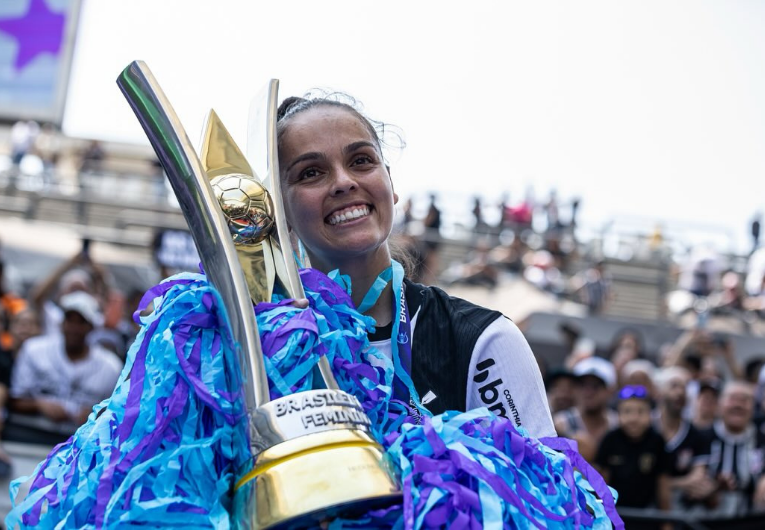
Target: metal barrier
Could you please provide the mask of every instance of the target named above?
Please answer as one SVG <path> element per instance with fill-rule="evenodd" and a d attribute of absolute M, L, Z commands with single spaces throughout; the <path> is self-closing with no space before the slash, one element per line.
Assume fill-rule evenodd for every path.
<path fill-rule="evenodd" d="M 694 515 L 678 510 L 666 512 L 654 509 L 619 508 L 618 511 L 624 522 L 626 530 L 658 529 L 665 523 L 672 523 L 674 530 L 712 530 L 716 529 L 735 530 L 765 530 L 765 512 L 753 513 L 736 517 L 707 515 L 703 514 Z"/>

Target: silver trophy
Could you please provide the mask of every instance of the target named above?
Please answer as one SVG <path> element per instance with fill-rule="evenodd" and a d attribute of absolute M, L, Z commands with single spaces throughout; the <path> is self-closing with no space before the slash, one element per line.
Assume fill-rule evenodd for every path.
<path fill-rule="evenodd" d="M 382 448 L 370 434 L 370 421 L 355 397 L 340 390 L 325 357 L 318 365 L 327 389 L 302 392 L 271 401 L 261 347 L 252 304 L 270 300 L 274 288 L 293 298 L 305 298 L 292 252 L 280 192 L 277 147 L 275 136 L 278 80 L 270 81 L 250 120 L 250 154 L 261 167 L 262 182 L 214 112 L 209 112 L 199 156 L 194 150 L 176 114 L 147 66 L 139 60 L 130 64 L 116 81 L 136 114 L 168 176 L 197 247 L 207 277 L 221 295 L 238 355 L 253 462 L 241 470 L 235 488 L 235 524 L 242 528 L 301 528 L 340 515 L 357 514 L 401 500 L 401 494 L 396 480 L 384 460 Z"/>

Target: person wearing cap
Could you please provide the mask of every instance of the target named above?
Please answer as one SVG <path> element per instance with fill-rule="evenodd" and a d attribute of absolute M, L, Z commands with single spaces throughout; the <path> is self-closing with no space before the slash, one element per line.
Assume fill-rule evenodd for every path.
<path fill-rule="evenodd" d="M 104 299 L 108 291 L 105 279 L 105 271 L 89 257 L 89 253 L 83 250 L 79 252 L 63 263 L 32 289 L 29 299 L 31 304 L 43 317 L 44 333 L 53 335 L 58 334 L 63 319 L 63 315 L 60 305 L 57 301 L 68 294 L 81 291 L 89 294 L 97 298 Z"/>
<path fill-rule="evenodd" d="M 598 449 L 595 464 L 608 484 L 619 492 L 618 506 L 637 508 L 657 507 L 662 510 L 669 510 L 671 500 L 669 475 L 671 467 L 671 458 L 665 447 L 664 439 L 651 425 L 651 413 L 652 405 L 647 389 L 640 385 L 629 385 L 622 388 L 618 394 L 617 407 L 619 426 L 604 437 Z"/>
<path fill-rule="evenodd" d="M 97 300 L 81 290 L 62 296 L 60 303 L 64 316 L 60 334 L 45 335 L 27 340 L 20 352 L 13 372 L 11 388 L 11 405 L 14 421 L 45 432 L 58 434 L 65 439 L 85 420 L 93 406 L 111 395 L 121 370 L 121 362 L 113 353 L 96 344 L 88 344 L 88 334 L 104 321 Z M 31 421 L 30 416 L 35 416 L 35 421 Z"/>
<path fill-rule="evenodd" d="M 575 395 L 576 399 L 576 406 L 558 413 L 554 418 L 557 435 L 573 439 L 578 442 L 580 452 L 585 459 L 592 461 L 599 444 L 605 434 L 618 425 L 618 419 L 616 413 L 608 407 L 616 384 L 616 372 L 612 363 L 600 357 L 591 356 L 580 360 L 574 366 L 572 371 L 576 379 Z"/>

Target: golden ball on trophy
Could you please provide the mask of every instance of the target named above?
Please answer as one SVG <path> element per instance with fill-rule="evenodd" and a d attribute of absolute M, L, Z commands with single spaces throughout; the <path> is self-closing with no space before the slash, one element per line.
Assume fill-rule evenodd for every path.
<path fill-rule="evenodd" d="M 256 244 L 262 242 L 272 231 L 274 224 L 272 200 L 267 190 L 257 181 L 243 174 L 230 174 L 216 177 L 211 182 L 211 186 L 225 216 L 235 244 Z"/>

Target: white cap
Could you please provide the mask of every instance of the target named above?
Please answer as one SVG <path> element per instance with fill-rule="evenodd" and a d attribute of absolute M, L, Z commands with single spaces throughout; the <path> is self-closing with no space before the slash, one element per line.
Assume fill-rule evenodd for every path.
<path fill-rule="evenodd" d="M 583 359 L 576 364 L 573 368 L 573 372 L 575 376 L 580 377 L 587 375 L 592 375 L 602 380 L 608 388 L 616 386 L 616 372 L 613 364 L 609 361 L 600 357 L 592 356 Z"/>
<path fill-rule="evenodd" d="M 59 304 L 64 313 L 74 311 L 81 315 L 85 320 L 95 327 L 99 327 L 103 325 L 104 319 L 97 301 L 94 297 L 87 293 L 82 291 L 77 291 L 61 297 Z"/>

